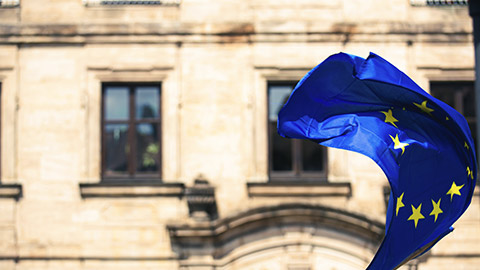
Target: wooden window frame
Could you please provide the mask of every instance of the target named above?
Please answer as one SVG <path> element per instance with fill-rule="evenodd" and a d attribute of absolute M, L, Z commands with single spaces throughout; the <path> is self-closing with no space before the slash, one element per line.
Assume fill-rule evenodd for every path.
<path fill-rule="evenodd" d="M 102 82 L 101 107 L 101 173 L 102 181 L 143 180 L 160 180 L 162 173 L 162 143 L 162 108 L 161 104 L 162 98 L 162 86 L 161 82 Z M 136 171 L 136 153 L 137 149 L 136 142 L 136 125 L 143 123 L 153 123 L 157 124 L 159 150 L 158 157 L 158 172 L 150 173 L 140 173 Z M 127 138 L 130 151 L 127 155 L 127 173 L 121 173 L 107 174 L 106 167 L 106 143 L 105 128 L 107 124 L 126 124 L 130 127 L 127 134 Z M 124 87 L 128 88 L 129 94 L 128 102 L 129 110 L 129 115 L 127 120 L 105 120 L 105 92 L 108 87 Z M 156 119 L 136 119 L 135 114 L 135 89 L 138 87 L 157 87 L 159 91 L 158 116 Z"/>

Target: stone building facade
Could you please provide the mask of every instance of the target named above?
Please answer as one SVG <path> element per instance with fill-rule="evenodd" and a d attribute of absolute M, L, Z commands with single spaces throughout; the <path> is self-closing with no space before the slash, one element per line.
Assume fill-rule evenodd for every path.
<path fill-rule="evenodd" d="M 368 0 L 364 1 L 298 0 L 217 0 L 113 1 L 90 0 L 1 0 L 0 6 L 1 168 L 0 193 L 0 269 L 106 269 L 208 269 L 271 270 L 363 269 L 367 266 L 383 237 L 388 183 L 380 169 L 369 159 L 351 152 L 321 148 L 312 152 L 300 142 L 277 141 L 272 125 L 282 95 L 310 69 L 330 55 L 341 51 L 366 57 L 370 51 L 382 56 L 412 77 L 419 85 L 453 104 L 474 124 L 472 105 L 474 65 L 471 19 L 465 1 Z M 456 230 L 427 253 L 401 269 L 478 269 L 480 262 L 480 204 L 477 191 L 470 207 L 456 225 Z"/>

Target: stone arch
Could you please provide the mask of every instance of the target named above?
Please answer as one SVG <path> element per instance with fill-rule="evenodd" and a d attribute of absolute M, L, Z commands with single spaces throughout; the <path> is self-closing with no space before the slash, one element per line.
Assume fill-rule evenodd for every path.
<path fill-rule="evenodd" d="M 181 269 L 199 269 L 203 267 L 210 269 L 300 269 L 304 270 L 323 269 L 358 269 L 366 266 L 371 259 L 384 234 L 384 225 L 361 215 L 342 210 L 320 205 L 300 204 L 282 204 L 273 206 L 265 206 L 245 211 L 236 215 L 213 221 L 179 225 L 172 225 L 168 226 L 173 249 L 179 256 Z"/>

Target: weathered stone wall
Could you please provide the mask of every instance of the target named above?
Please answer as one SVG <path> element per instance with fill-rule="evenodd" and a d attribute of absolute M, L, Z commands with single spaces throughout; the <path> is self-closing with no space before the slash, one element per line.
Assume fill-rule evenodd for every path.
<path fill-rule="evenodd" d="M 95 184 L 100 182 L 100 115 L 101 83 L 116 81 L 133 82 L 162 81 L 162 182 L 192 186 L 197 178 L 205 178 L 214 189 L 219 219 L 231 218 L 249 210 L 286 204 L 319 205 L 357 214 L 375 222 L 383 222 L 385 214 L 384 187 L 388 184 L 380 169 L 370 160 L 358 154 L 329 149 L 329 181 L 339 186 L 268 186 L 266 86 L 269 80 L 299 80 L 306 72 L 331 54 L 342 51 L 366 57 L 370 51 L 379 54 L 404 71 L 427 90 L 431 80 L 473 80 L 473 54 L 471 21 L 466 7 L 414 7 L 406 0 L 331 1 L 307 0 L 294 1 L 184 0 L 177 6 L 85 6 L 80 0 L 22 0 L 20 7 L 0 8 L 0 79 L 2 95 L 1 114 L 1 184 L 22 184 L 22 198 L 0 198 L 0 269 L 211 269 L 215 265 L 220 269 L 359 269 L 366 266 L 375 250 L 371 242 L 318 223 L 316 227 L 307 222 L 299 227 L 275 227 L 266 213 L 262 241 L 254 241 L 246 235 L 232 237 L 226 245 L 232 252 L 221 259 L 211 255 L 182 254 L 173 248 L 168 225 L 190 226 L 194 237 L 202 233 L 205 224 L 190 217 L 186 197 L 161 186 L 164 195 L 151 196 L 155 187 L 121 187 L 120 194 L 144 192 L 150 196 L 107 196 L 114 189 L 101 187 L 102 197 L 87 196 L 79 184 Z M 418 269 L 476 269 L 480 263 L 480 224 L 478 192 L 472 205 L 456 226 L 456 230 L 419 261 Z M 279 196 L 265 196 L 265 192 L 276 192 Z"/>

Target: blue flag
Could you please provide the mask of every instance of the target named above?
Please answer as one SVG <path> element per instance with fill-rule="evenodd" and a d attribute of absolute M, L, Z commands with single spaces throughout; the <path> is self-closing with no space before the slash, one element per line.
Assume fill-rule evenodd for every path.
<path fill-rule="evenodd" d="M 287 102 L 278 115 L 278 131 L 280 135 L 290 138 L 309 139 L 322 145 L 359 152 L 373 159 L 383 170 L 392 188 L 387 211 L 386 233 L 383 241 L 368 269 L 393 269 L 428 250 L 439 240 L 453 230 L 452 225 L 469 206 L 475 186 L 477 171 L 473 140 L 465 118 L 452 108 L 424 91 L 407 76 L 381 57 L 371 53 L 367 59 L 343 53 L 339 53 L 328 58 L 309 72 L 296 86 Z"/>

